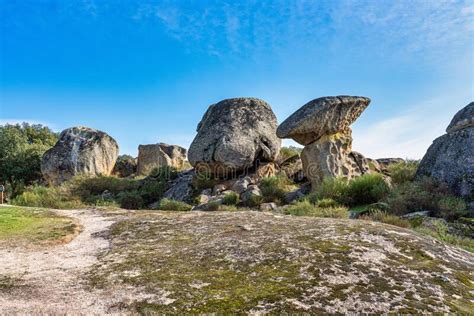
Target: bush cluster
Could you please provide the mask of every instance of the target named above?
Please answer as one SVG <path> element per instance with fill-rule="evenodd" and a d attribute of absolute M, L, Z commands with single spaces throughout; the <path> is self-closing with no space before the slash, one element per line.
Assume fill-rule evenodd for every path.
<path fill-rule="evenodd" d="M 14 198 L 11 202 L 11 204 L 22 206 L 42 207 L 46 208 L 61 209 L 71 209 L 84 207 L 84 205 L 79 198 L 72 197 L 64 188 L 58 187 L 47 187 L 36 185 L 29 187 L 21 194 Z"/>
<path fill-rule="evenodd" d="M 318 200 L 323 199 L 331 199 L 342 205 L 352 206 L 375 203 L 380 201 L 387 197 L 390 190 L 389 186 L 380 174 L 366 174 L 349 181 L 342 178 L 326 178 L 315 192 L 315 196 Z"/>
<path fill-rule="evenodd" d="M 142 180 L 134 179 L 119 178 L 112 176 L 103 176 L 93 177 L 77 176 L 69 181 L 57 187 L 33 186 L 12 201 L 13 204 L 29 206 L 56 208 L 72 208 L 81 206 L 111 206 L 120 205 L 120 207 L 128 209 L 140 209 L 146 207 L 150 204 L 160 200 L 167 188 L 168 181 L 176 177 L 177 172 L 174 168 L 166 167 L 162 167 L 152 171 L 150 176 Z"/>
<path fill-rule="evenodd" d="M 388 166 L 388 170 L 393 184 L 402 184 L 408 182 L 413 181 L 418 167 L 419 165 L 419 161 L 413 160 L 407 160 L 402 162 L 396 163 Z"/>
<path fill-rule="evenodd" d="M 290 180 L 283 174 L 280 174 L 276 176 L 266 177 L 262 178 L 259 186 L 262 192 L 263 202 L 274 202 L 280 204 L 284 201 L 285 196 L 289 191 L 289 189 L 292 184 Z"/>
<path fill-rule="evenodd" d="M 174 200 L 165 198 L 164 198 L 162 199 L 161 199 L 157 208 L 158 210 L 179 211 L 190 211 L 192 207 L 192 206 L 184 202 Z"/>

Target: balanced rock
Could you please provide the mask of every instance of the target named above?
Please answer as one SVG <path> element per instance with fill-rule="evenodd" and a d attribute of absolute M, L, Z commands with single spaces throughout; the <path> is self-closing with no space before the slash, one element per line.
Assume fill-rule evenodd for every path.
<path fill-rule="evenodd" d="M 370 98 L 353 96 L 339 96 L 335 97 L 325 97 L 316 99 L 303 106 L 280 125 L 277 130 L 277 135 L 282 138 L 291 138 L 305 146 L 301 154 L 304 175 L 311 181 L 313 189 L 317 187 L 326 177 L 341 177 L 352 178 L 370 172 L 369 161 L 362 154 L 352 151 L 352 131 L 348 126 L 357 119 L 370 102 Z"/>
<path fill-rule="evenodd" d="M 170 145 L 163 143 L 159 143 L 157 144 L 143 145 L 139 145 L 138 150 L 138 158 L 137 173 L 143 175 L 148 174 L 154 169 L 160 167 L 166 166 L 173 167 L 178 169 L 182 169 L 186 158 L 186 149 L 176 145 Z"/>
<path fill-rule="evenodd" d="M 474 102 L 472 102 L 457 113 L 447 128 L 447 134 L 435 139 L 420 163 L 417 173 L 417 177 L 428 176 L 440 181 L 447 183 L 453 192 L 460 196 L 472 199 L 474 195 L 474 124 Z"/>
<path fill-rule="evenodd" d="M 277 136 L 281 138 L 291 138 L 303 145 L 308 145 L 326 135 L 330 135 L 338 133 L 344 133 L 349 127 L 360 115 L 370 103 L 370 99 L 365 97 L 351 96 L 337 96 L 335 97 L 323 97 L 310 101 L 293 114 L 280 125 L 277 130 Z"/>
<path fill-rule="evenodd" d="M 79 174 L 90 175 L 94 176 L 101 175 L 109 175 L 113 169 L 118 155 L 119 149 L 117 142 L 111 137 L 104 132 L 86 127 L 73 127 L 63 131 L 54 147 L 45 152 L 42 159 L 41 166 L 41 170 L 45 179 L 51 184 L 57 185 Z"/>
<path fill-rule="evenodd" d="M 191 164 L 200 172 L 204 171 L 219 175 L 226 175 L 231 172 L 241 171 L 252 166 L 257 162 L 271 162 L 275 160 L 279 153 L 281 142 L 276 135 L 277 120 L 270 106 L 264 101 L 254 98 L 235 98 L 221 101 L 217 104 L 211 105 L 203 117 L 197 128 L 197 135 L 190 146 L 188 158 Z"/>

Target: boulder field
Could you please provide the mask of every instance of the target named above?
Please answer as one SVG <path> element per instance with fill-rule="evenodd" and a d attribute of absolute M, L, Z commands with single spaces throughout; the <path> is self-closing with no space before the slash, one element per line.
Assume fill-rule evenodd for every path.
<path fill-rule="evenodd" d="M 171 186 L 169 197 L 182 200 L 181 193 L 190 191 L 189 187 L 195 174 L 204 172 L 219 177 L 237 180 L 241 174 L 255 175 L 250 184 L 258 184 L 258 179 L 282 171 L 297 182 L 308 179 L 314 189 L 327 177 L 344 177 L 350 179 L 366 173 L 377 172 L 388 174 L 388 166 L 404 160 L 399 158 L 370 159 L 352 149 L 352 138 L 350 126 L 370 104 L 370 98 L 358 96 L 329 96 L 312 100 L 303 106 L 278 126 L 276 117 L 268 103 L 256 98 L 240 98 L 226 99 L 210 106 L 197 126 L 197 134 L 192 143 L 187 154 L 190 163 L 195 170 L 185 172 L 184 177 Z M 140 145 L 138 159 L 126 156 L 116 164 L 118 153 L 118 143 L 106 133 L 86 127 L 73 127 L 63 131 L 56 145 L 44 154 L 41 165 L 41 169 L 45 179 L 51 184 L 57 185 L 79 174 L 95 176 L 111 174 L 115 164 L 114 174 L 121 176 L 144 175 L 156 167 L 167 166 L 183 169 L 186 159 L 186 149 L 178 146 L 161 143 L 150 145 Z M 474 195 L 474 101 L 457 113 L 447 128 L 447 133 L 434 141 L 421 162 L 416 177 L 429 176 L 437 180 L 447 183 L 455 194 L 471 200 Z M 282 161 L 280 156 L 281 138 L 291 138 L 305 147 L 299 156 L 287 157 Z"/>

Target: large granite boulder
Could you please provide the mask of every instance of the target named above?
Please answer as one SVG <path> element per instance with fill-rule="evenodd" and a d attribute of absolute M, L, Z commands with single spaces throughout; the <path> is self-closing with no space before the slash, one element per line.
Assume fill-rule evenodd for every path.
<path fill-rule="evenodd" d="M 136 173 L 137 167 L 137 159 L 129 155 L 120 155 L 118 157 L 112 173 L 117 176 L 122 177 L 128 177 Z"/>
<path fill-rule="evenodd" d="M 280 125 L 277 130 L 277 136 L 281 138 L 291 138 L 303 145 L 308 145 L 326 135 L 330 135 L 346 131 L 349 127 L 360 115 L 370 103 L 370 99 L 365 97 L 351 96 L 338 96 L 334 97 L 323 97 L 310 101 L 293 114 Z"/>
<path fill-rule="evenodd" d="M 271 162 L 275 160 L 279 153 L 281 142 L 276 135 L 277 120 L 270 106 L 264 101 L 254 98 L 235 98 L 221 101 L 217 104 L 211 105 L 203 117 L 197 128 L 198 133 L 190 147 L 188 157 L 191 164 L 200 172 L 204 171 L 219 175 L 226 175 L 230 172 L 241 171 L 254 165 L 256 161 L 265 162 Z"/>
<path fill-rule="evenodd" d="M 474 102 L 472 102 L 457 113 L 447 128 L 447 134 L 435 139 L 420 163 L 417 173 L 417 177 L 428 176 L 440 181 L 447 183 L 453 192 L 458 195 L 470 199 L 474 199 L 474 124 Z"/>
<path fill-rule="evenodd" d="M 104 132 L 86 127 L 73 127 L 63 131 L 54 147 L 45 152 L 42 159 L 41 166 L 41 170 L 45 179 L 51 184 L 56 185 L 68 180 L 76 175 L 81 174 L 94 176 L 103 175 L 109 175 L 113 169 L 118 155 L 119 149 L 117 142 L 111 137 Z"/>
<path fill-rule="evenodd" d="M 370 102 L 370 98 L 354 96 L 339 96 L 335 97 L 325 97 L 316 99 L 303 106 L 280 125 L 277 130 L 277 135 L 282 138 L 291 138 L 305 146 L 301 154 L 304 175 L 311 181 L 314 190 L 326 177 L 345 177 L 349 179 L 371 172 L 369 160 L 359 153 L 352 151 L 352 132 L 349 125 L 357 119 Z"/>
<path fill-rule="evenodd" d="M 160 167 L 166 166 L 173 167 L 178 169 L 182 169 L 184 165 L 186 158 L 186 149 L 176 145 L 170 145 L 163 143 L 159 143 L 157 144 L 143 145 L 139 145 L 138 150 L 138 156 L 137 173 L 141 175 L 145 175 L 150 173 L 154 169 Z"/>

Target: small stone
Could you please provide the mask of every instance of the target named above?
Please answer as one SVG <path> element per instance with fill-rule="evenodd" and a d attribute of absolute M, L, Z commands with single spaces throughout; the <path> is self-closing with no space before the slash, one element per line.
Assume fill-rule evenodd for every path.
<path fill-rule="evenodd" d="M 213 192 L 213 195 L 218 195 L 220 194 L 227 189 L 226 185 L 222 184 L 219 184 L 215 185 L 212 192 Z"/>
<path fill-rule="evenodd" d="M 277 209 L 277 205 L 275 203 L 271 202 L 272 203 L 264 203 L 260 205 L 260 210 L 263 211 L 273 211 Z"/>
<path fill-rule="evenodd" d="M 233 184 L 231 189 L 237 193 L 240 194 L 247 190 L 248 186 L 252 183 L 252 179 L 248 176 L 238 180 Z"/>

